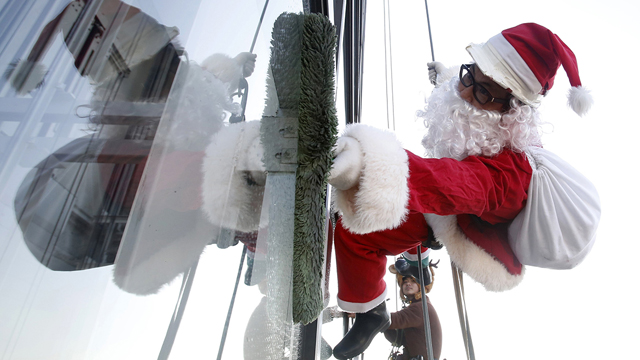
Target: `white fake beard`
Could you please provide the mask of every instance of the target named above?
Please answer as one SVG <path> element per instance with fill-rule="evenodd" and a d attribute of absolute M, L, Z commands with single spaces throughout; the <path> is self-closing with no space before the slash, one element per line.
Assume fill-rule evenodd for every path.
<path fill-rule="evenodd" d="M 499 153 L 506 144 L 508 136 L 508 131 L 500 128 L 502 114 L 497 111 L 480 110 L 461 98 L 457 89 L 459 80 L 456 76 L 449 81 L 434 89 L 428 100 L 424 111 L 418 111 L 417 116 L 423 118 L 424 123 L 428 130 L 427 134 L 423 137 L 422 144 L 425 148 L 427 157 L 441 158 L 445 157 L 460 160 L 471 155 L 477 155 L 492 156 Z"/>

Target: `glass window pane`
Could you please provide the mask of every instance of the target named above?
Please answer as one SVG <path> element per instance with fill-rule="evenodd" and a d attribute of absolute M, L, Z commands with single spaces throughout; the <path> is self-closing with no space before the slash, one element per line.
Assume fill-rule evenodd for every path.
<path fill-rule="evenodd" d="M 274 106 L 265 110 L 268 87 L 272 29 L 277 18 L 285 12 L 301 13 L 302 3 L 294 0 L 270 2 L 260 22 L 265 3 L 251 0 L 232 1 L 102 0 L 87 1 L 9 0 L 0 5 L 0 67 L 7 69 L 0 81 L 0 294 L 0 352 L 2 359 L 38 359 L 55 357 L 69 359 L 102 359 L 211 358 L 218 353 L 241 259 L 243 264 L 232 317 L 226 335 L 223 358 L 277 358 L 293 355 L 290 315 L 291 267 L 290 223 L 293 212 L 292 171 L 267 176 L 262 158 L 264 142 L 262 114 L 275 115 Z"/>

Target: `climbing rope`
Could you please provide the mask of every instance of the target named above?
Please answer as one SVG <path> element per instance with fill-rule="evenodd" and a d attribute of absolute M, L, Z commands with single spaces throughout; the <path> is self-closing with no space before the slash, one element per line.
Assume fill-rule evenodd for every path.
<path fill-rule="evenodd" d="M 176 306 L 162 346 L 157 360 L 164 360 L 168 359 L 183 315 L 194 279 L 198 261 L 194 265 L 184 273 L 181 288 Z"/>
<path fill-rule="evenodd" d="M 259 21 L 257 27 L 249 52 L 253 53 L 254 47 L 263 21 L 264 17 L 269 1 L 270 0 L 266 0 Z"/>
<path fill-rule="evenodd" d="M 232 312 L 234 305 L 235 300 L 240 279 L 244 262 L 245 257 L 247 250 L 247 246 L 244 244 L 242 253 L 239 267 L 236 280 L 232 297 L 230 303 L 229 308 L 224 326 L 219 349 L 217 357 L 217 360 L 221 359 L 225 343 L 229 325 Z"/>
<path fill-rule="evenodd" d="M 384 37 L 385 59 L 385 88 L 387 111 L 387 128 L 395 131 L 394 85 L 393 78 L 392 52 L 391 39 L 390 12 L 388 0 L 383 1 L 384 11 Z M 390 124 L 390 113 L 392 122 Z M 391 100 L 389 100 L 389 95 L 391 96 Z M 389 39 L 387 45 L 387 38 Z"/>
<path fill-rule="evenodd" d="M 431 333 L 430 322 L 425 287 L 422 259 L 421 260 L 422 248 L 419 244 L 417 248 L 418 262 L 418 268 L 419 278 L 421 293 L 421 300 L 423 311 L 423 320 L 424 324 L 427 349 L 428 360 L 434 360 L 432 340 Z"/>
<path fill-rule="evenodd" d="M 435 58 L 433 44 L 431 29 L 430 24 L 430 20 L 429 16 L 428 5 L 427 0 L 425 0 L 425 5 L 427 21 L 429 35 L 431 52 L 432 57 L 432 61 L 435 61 Z"/>

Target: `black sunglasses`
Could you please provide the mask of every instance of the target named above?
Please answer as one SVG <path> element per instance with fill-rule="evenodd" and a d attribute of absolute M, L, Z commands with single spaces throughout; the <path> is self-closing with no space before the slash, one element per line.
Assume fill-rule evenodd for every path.
<path fill-rule="evenodd" d="M 474 97 L 479 103 L 483 105 L 489 102 L 504 104 L 508 104 L 511 97 L 505 99 L 503 98 L 496 98 L 484 87 L 480 84 L 476 83 L 472 73 L 471 68 L 475 66 L 474 64 L 463 64 L 460 69 L 459 79 L 461 83 L 464 87 L 468 87 L 473 86 L 473 93 Z"/>

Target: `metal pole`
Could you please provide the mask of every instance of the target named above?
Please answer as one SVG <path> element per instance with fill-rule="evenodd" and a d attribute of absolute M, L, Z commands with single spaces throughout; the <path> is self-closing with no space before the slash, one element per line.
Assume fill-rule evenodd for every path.
<path fill-rule="evenodd" d="M 197 260 L 194 265 L 192 265 L 190 269 L 185 272 L 183 276 L 183 280 L 178 301 L 171 321 L 166 333 L 164 341 L 158 356 L 158 360 L 164 360 L 168 359 L 178 331 L 183 314 L 187 304 L 190 292 L 194 279 L 198 263 Z"/>
<path fill-rule="evenodd" d="M 432 35 L 430 25 L 429 13 L 428 8 L 427 0 L 425 0 L 425 6 L 427 19 L 429 36 L 430 40 L 431 53 L 432 57 L 432 61 L 435 61 L 435 57 L 434 53 Z"/>
<path fill-rule="evenodd" d="M 220 360 L 222 356 L 224 346 L 232 312 L 239 283 L 241 275 L 243 265 L 247 249 L 246 245 L 245 245 L 242 252 L 241 259 L 238 271 L 235 285 L 227 316 L 224 327 L 218 354 L 217 360 Z"/>
<path fill-rule="evenodd" d="M 424 324 L 427 349 L 428 360 L 434 360 L 431 333 L 427 302 L 424 281 L 423 268 L 421 254 L 422 256 L 421 245 L 418 245 L 417 249 L 418 259 L 419 276 L 420 288 L 422 297 L 421 299 L 423 311 L 423 318 Z"/>
<path fill-rule="evenodd" d="M 475 355 L 470 330 L 468 316 L 466 309 L 466 303 L 464 294 L 463 277 L 462 272 L 457 268 L 453 262 L 451 264 L 454 283 L 455 293 L 459 317 L 463 339 L 468 360 L 475 360 Z"/>
<path fill-rule="evenodd" d="M 257 38 L 260 29 L 262 24 L 269 0 L 266 0 L 263 9 L 253 40 L 250 49 L 250 53 L 253 53 L 253 51 Z"/>

